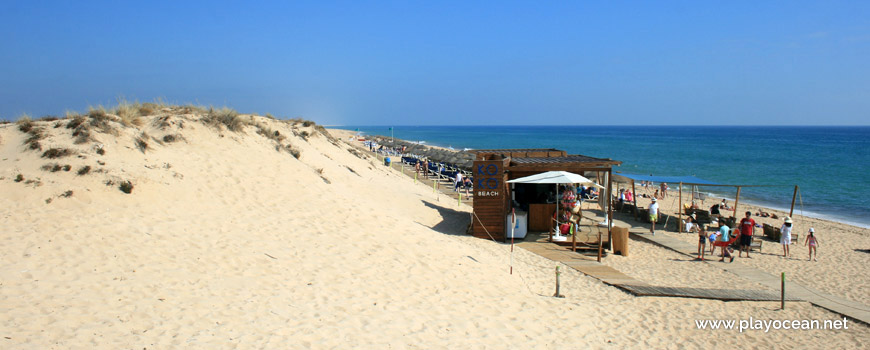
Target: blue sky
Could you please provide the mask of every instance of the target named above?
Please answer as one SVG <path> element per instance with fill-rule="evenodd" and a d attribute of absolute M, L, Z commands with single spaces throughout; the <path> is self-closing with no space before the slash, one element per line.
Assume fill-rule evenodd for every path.
<path fill-rule="evenodd" d="M 870 1 L 570 1 L 536 2 L 411 1 L 379 2 L 282 1 L 249 3 L 222 1 L 0 1 L 0 119 L 15 119 L 24 112 L 36 117 L 49 114 L 62 115 L 65 110 L 85 111 L 91 105 L 114 105 L 119 97 L 146 102 L 158 98 L 171 102 L 234 107 L 241 112 L 271 113 L 280 117 L 302 117 L 323 124 L 364 125 L 486 125 L 490 124 L 609 125 L 687 124 L 692 125 L 870 125 Z"/>

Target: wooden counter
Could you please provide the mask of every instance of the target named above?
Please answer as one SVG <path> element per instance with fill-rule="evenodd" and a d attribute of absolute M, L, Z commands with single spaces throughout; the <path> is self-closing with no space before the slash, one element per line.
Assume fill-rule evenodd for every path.
<path fill-rule="evenodd" d="M 552 216 L 556 209 L 556 203 L 552 203 L 550 204 L 529 204 L 529 217 L 528 230 L 531 231 L 545 232 L 550 230 L 552 225 Z"/>

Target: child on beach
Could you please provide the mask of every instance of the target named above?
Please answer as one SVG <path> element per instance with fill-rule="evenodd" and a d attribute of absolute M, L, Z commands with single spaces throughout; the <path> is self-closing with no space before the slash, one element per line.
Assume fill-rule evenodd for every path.
<path fill-rule="evenodd" d="M 698 228 L 699 245 L 698 243 L 698 259 L 703 261 L 706 250 L 706 242 L 708 238 L 707 235 L 707 225 Z"/>
<path fill-rule="evenodd" d="M 716 246 L 714 244 L 717 240 L 719 235 L 719 231 L 718 230 L 714 230 L 709 236 L 709 240 L 711 247 L 711 256 L 714 255 Z M 710 225 L 718 225 L 718 221 L 714 219 L 711 223 Z"/>
<path fill-rule="evenodd" d="M 819 243 L 817 238 L 814 235 L 814 228 L 810 228 L 807 237 L 805 241 L 805 246 L 809 244 L 809 260 L 817 261 L 817 247 Z M 816 257 L 814 258 L 812 257 L 815 252 Z"/>

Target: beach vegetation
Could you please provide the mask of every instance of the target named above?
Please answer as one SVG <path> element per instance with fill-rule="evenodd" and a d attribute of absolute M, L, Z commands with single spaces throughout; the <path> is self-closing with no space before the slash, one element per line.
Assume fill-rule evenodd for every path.
<path fill-rule="evenodd" d="M 207 115 L 202 120 L 208 125 L 218 128 L 222 125 L 226 127 L 229 131 L 237 132 L 242 130 L 246 124 L 244 120 L 240 117 L 238 112 L 228 107 L 223 107 L 219 109 L 209 108 Z"/>
<path fill-rule="evenodd" d="M 71 150 L 66 148 L 51 148 L 43 153 L 42 156 L 44 158 L 54 159 L 59 158 L 66 157 L 75 153 Z"/>
<path fill-rule="evenodd" d="M 59 164 L 55 163 L 50 163 L 52 164 L 46 164 L 41 167 L 41 170 L 45 171 L 56 172 L 61 170 L 62 168 Z"/>
<path fill-rule="evenodd" d="M 163 136 L 162 140 L 167 143 L 170 143 L 178 141 L 182 138 L 180 135 L 170 134 Z"/>
<path fill-rule="evenodd" d="M 67 198 L 72 197 L 73 193 L 73 191 L 72 190 L 68 190 L 66 191 L 60 195 L 60 197 Z"/>
<path fill-rule="evenodd" d="M 120 183 L 119 188 L 121 191 L 127 194 L 130 194 L 132 191 L 134 187 L 132 183 L 129 181 L 124 181 Z"/>
<path fill-rule="evenodd" d="M 149 147 L 149 145 L 147 141 L 149 136 L 144 132 L 143 132 L 136 138 L 135 142 L 138 149 L 144 154 Z"/>
<path fill-rule="evenodd" d="M 169 115 L 165 115 L 154 119 L 153 123 L 154 125 L 162 130 L 164 130 L 171 126 L 170 119 L 171 118 Z"/>
<path fill-rule="evenodd" d="M 109 115 L 104 107 L 100 106 L 96 108 L 92 107 L 89 108 L 88 116 L 90 119 L 89 126 L 96 128 L 99 133 L 109 134 L 117 136 L 118 132 L 111 124 L 113 118 Z"/>
<path fill-rule="evenodd" d="M 353 148 L 348 148 L 347 151 L 357 157 L 364 160 L 369 158 L 366 155 L 359 151 Z"/>
<path fill-rule="evenodd" d="M 91 166 L 87 165 L 82 167 L 77 171 L 77 175 L 81 176 L 85 175 L 89 173 L 91 169 Z"/>
<path fill-rule="evenodd" d="M 16 122 L 18 126 L 19 131 L 23 133 L 29 133 L 33 128 L 34 130 L 35 126 L 32 121 L 31 119 L 27 114 L 23 114 Z"/>
<path fill-rule="evenodd" d="M 20 182 L 24 181 L 24 178 L 22 174 L 19 174 L 15 177 L 14 182 Z"/>
<path fill-rule="evenodd" d="M 119 105 L 115 108 L 114 113 L 118 117 L 121 124 L 125 126 L 141 126 L 141 116 L 140 114 L 141 106 L 138 102 L 134 103 L 129 103 L 124 100 L 119 100 Z"/>
<path fill-rule="evenodd" d="M 299 135 L 300 136 L 306 141 L 308 141 L 310 134 L 307 130 L 304 130 L 300 132 Z"/>
<path fill-rule="evenodd" d="M 60 119 L 59 117 L 52 115 L 45 115 L 37 119 L 39 121 L 45 121 L 49 122 L 52 121 L 56 121 Z"/>

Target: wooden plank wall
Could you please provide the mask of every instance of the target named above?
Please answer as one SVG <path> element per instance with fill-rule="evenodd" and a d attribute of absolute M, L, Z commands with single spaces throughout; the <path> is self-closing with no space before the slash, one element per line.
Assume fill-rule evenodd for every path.
<path fill-rule="evenodd" d="M 480 160 L 474 161 L 473 169 L 474 183 L 474 194 L 473 209 L 476 216 L 473 219 L 472 232 L 475 237 L 487 239 L 491 238 L 500 241 L 505 241 L 505 220 L 509 206 L 510 196 L 506 170 L 509 163 L 509 158 L 494 160 Z"/>

